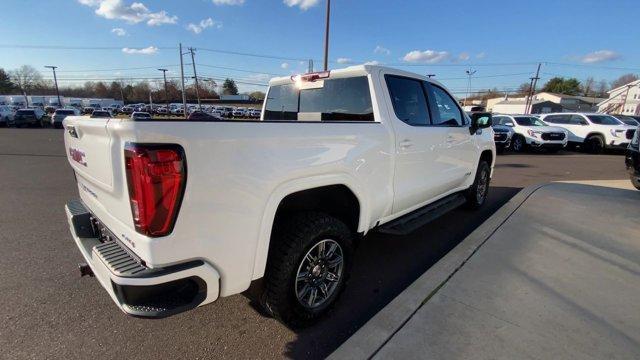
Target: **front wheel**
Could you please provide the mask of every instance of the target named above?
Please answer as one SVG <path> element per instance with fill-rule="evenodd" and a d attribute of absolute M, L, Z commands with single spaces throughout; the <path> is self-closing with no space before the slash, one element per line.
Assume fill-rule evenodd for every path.
<path fill-rule="evenodd" d="M 334 304 L 343 290 L 350 271 L 353 249 L 352 233 L 344 223 L 337 219 L 323 213 L 310 212 L 295 215 L 275 231 L 275 243 L 270 250 L 268 263 L 265 275 L 265 290 L 262 301 L 266 311 L 276 318 L 291 326 L 297 327 L 310 324 L 326 313 Z"/>
<path fill-rule="evenodd" d="M 631 174 L 630 179 L 632 184 L 636 189 L 640 190 L 640 177 L 632 175 Z"/>
<path fill-rule="evenodd" d="M 466 190 L 465 195 L 467 202 L 466 204 L 468 208 L 476 209 L 482 206 L 485 202 L 488 195 L 490 182 L 490 167 L 487 161 L 483 160 L 479 163 L 474 182 L 470 188 Z"/>
<path fill-rule="evenodd" d="M 515 136 L 512 141 L 512 150 L 515 152 L 522 152 L 524 151 L 526 147 L 526 143 L 525 139 L 521 136 Z"/>
<path fill-rule="evenodd" d="M 585 140 L 586 149 L 589 153 L 594 154 L 600 154 L 603 152 L 605 144 L 604 138 L 598 135 L 592 135 Z"/>

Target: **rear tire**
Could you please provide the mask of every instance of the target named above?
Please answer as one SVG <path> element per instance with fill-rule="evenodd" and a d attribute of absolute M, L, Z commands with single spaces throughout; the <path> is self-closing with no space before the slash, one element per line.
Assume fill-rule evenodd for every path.
<path fill-rule="evenodd" d="M 309 325 L 325 314 L 333 306 L 344 289 L 351 268 L 353 249 L 353 234 L 344 223 L 326 214 L 317 212 L 308 212 L 294 215 L 274 231 L 274 243 L 270 250 L 265 276 L 265 290 L 261 301 L 265 310 L 275 318 L 292 327 L 299 327 Z"/>
<path fill-rule="evenodd" d="M 585 148 L 588 153 L 595 154 L 600 154 L 604 151 L 605 141 L 603 137 L 599 135 L 590 135 L 585 141 Z"/>
<path fill-rule="evenodd" d="M 467 201 L 466 206 L 467 208 L 474 209 L 480 208 L 485 202 L 488 195 L 490 182 L 490 167 L 487 161 L 481 160 L 478 166 L 474 182 L 471 187 L 465 191 L 464 195 Z"/>

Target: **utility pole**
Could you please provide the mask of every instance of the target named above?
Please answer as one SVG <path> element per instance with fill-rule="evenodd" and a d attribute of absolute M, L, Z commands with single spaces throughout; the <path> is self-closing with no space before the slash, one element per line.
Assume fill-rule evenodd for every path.
<path fill-rule="evenodd" d="M 470 67 L 467 71 L 466 69 L 466 73 L 468 76 L 468 87 L 467 92 L 463 106 L 466 106 L 467 104 L 468 98 L 470 94 L 471 82 L 471 77 L 478 71 L 476 70 L 471 70 L 471 68 Z"/>
<path fill-rule="evenodd" d="M 196 66 L 194 57 L 195 49 L 191 47 L 190 46 L 189 50 L 191 54 L 193 70 L 195 82 L 195 89 L 198 105 L 198 110 L 202 112 L 200 97 L 199 98 L 198 79 L 197 77 Z"/>
<path fill-rule="evenodd" d="M 183 55 L 181 42 L 179 45 L 180 62 L 181 70 L 181 88 L 182 92 L 183 108 L 183 113 L 186 120 L 187 117 L 187 110 L 186 95 L 184 81 Z"/>
<path fill-rule="evenodd" d="M 325 33 L 324 50 L 324 71 L 328 71 L 328 62 L 329 40 L 330 18 L 330 16 L 331 0 L 327 0 L 326 15 Z"/>
<path fill-rule="evenodd" d="M 57 97 L 58 102 L 58 106 L 62 108 L 62 103 L 60 97 L 59 90 L 57 82 L 56 71 L 57 66 L 45 66 L 45 68 L 49 68 L 52 69 L 53 73 L 55 86 Z"/>
<path fill-rule="evenodd" d="M 165 69 L 158 69 L 158 70 L 163 72 L 164 84 L 165 101 L 166 101 L 167 108 L 168 110 L 169 101 L 167 87 L 166 72 L 169 70 Z"/>
<path fill-rule="evenodd" d="M 532 103 L 533 99 L 532 98 L 535 93 L 537 84 L 537 81 L 540 79 L 539 74 L 541 66 L 541 63 L 539 63 L 537 69 L 535 77 L 531 78 L 532 82 L 532 84 L 530 88 L 530 93 L 528 103 L 526 106 L 525 110 L 525 114 L 529 114 L 531 112 L 532 108 Z"/>

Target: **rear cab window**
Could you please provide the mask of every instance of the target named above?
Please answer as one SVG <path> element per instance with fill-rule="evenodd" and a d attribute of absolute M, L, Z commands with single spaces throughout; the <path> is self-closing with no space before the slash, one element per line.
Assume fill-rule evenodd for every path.
<path fill-rule="evenodd" d="M 274 85 L 270 87 L 265 106 L 264 120 L 301 121 L 375 121 L 374 117 L 369 82 L 366 76 L 316 80 L 318 87 L 298 89 L 295 84 Z"/>

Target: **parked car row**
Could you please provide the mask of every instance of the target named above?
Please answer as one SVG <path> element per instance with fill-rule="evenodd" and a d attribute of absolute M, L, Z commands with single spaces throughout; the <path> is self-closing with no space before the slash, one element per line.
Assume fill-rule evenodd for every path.
<path fill-rule="evenodd" d="M 596 154 L 601 153 L 606 149 L 626 149 L 637 130 L 638 122 L 635 118 L 595 113 L 551 113 L 540 115 L 517 115 L 495 114 L 493 118 L 494 140 L 498 149 L 508 149 L 518 152 L 534 149 L 545 149 L 550 152 L 556 152 L 561 149 L 568 147 L 573 149 L 578 147 L 582 150 Z"/>

